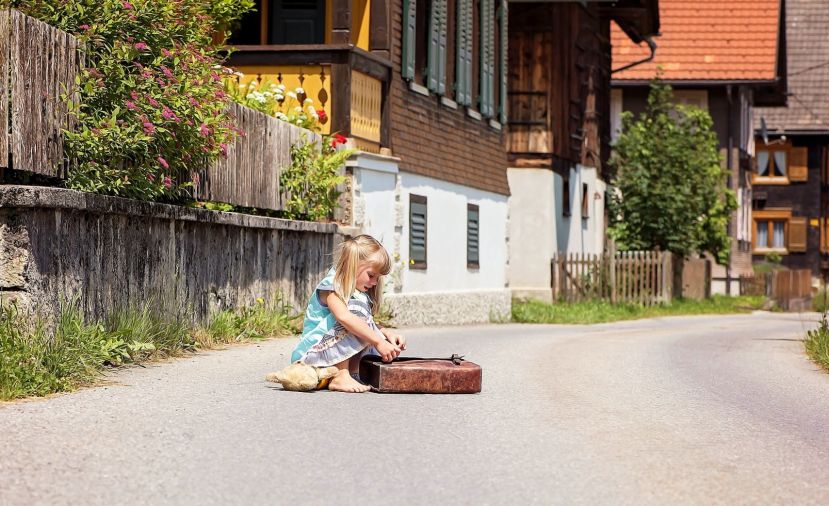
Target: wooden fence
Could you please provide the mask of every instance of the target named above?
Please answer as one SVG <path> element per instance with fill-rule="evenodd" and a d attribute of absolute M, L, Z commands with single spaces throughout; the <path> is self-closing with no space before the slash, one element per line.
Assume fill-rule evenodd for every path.
<path fill-rule="evenodd" d="M 62 131 L 74 128 L 73 118 L 62 95 L 68 92 L 77 100 L 75 80 L 85 62 L 80 42 L 73 36 L 14 10 L 0 10 L 0 122 L 5 128 L 0 127 L 0 169 L 6 168 L 65 178 L 67 166 L 64 155 Z M 232 102 L 227 112 L 236 119 L 236 124 L 244 133 L 229 146 L 227 158 L 220 158 L 213 165 L 198 172 L 199 177 L 194 186 L 194 197 L 201 200 L 217 201 L 239 206 L 281 211 L 285 197 L 279 186 L 279 176 L 282 169 L 290 163 L 290 147 L 304 135 L 312 142 L 320 138 L 313 133 Z"/>
<path fill-rule="evenodd" d="M 227 158 L 220 158 L 210 167 L 199 172 L 199 180 L 194 186 L 194 197 L 201 200 L 223 202 L 245 207 L 275 210 L 282 210 L 284 199 L 279 184 L 279 175 L 282 169 L 291 163 L 290 153 L 292 145 L 304 137 L 309 142 L 315 142 L 319 137 L 311 132 L 238 104 L 231 103 L 227 112 L 235 118 L 236 125 L 244 132 L 228 149 Z"/>
<path fill-rule="evenodd" d="M 553 296 L 556 301 L 574 302 L 591 299 L 607 300 L 613 303 L 630 302 L 651 305 L 663 302 L 668 302 L 672 299 L 674 278 L 674 264 L 673 255 L 667 252 L 649 251 L 603 253 L 602 255 L 573 253 L 556 255 L 552 261 Z"/>
<path fill-rule="evenodd" d="M 73 36 L 14 10 L 6 8 L 0 11 L 0 167 L 59 177 L 65 175 L 62 129 L 73 129 L 73 116 L 68 113 L 68 106 L 62 95 L 70 92 L 77 102 L 77 94 L 72 94 L 76 77 L 84 65 L 84 57 L 78 40 Z"/>
<path fill-rule="evenodd" d="M 741 295 L 763 295 L 773 300 L 782 308 L 788 310 L 797 310 L 808 308 L 812 297 L 812 274 L 810 269 L 796 269 L 792 270 L 778 270 L 763 274 L 751 276 L 740 276 Z"/>

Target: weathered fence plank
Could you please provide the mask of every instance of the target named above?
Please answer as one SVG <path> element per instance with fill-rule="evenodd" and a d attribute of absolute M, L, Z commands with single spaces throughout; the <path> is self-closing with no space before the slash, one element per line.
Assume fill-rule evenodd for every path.
<path fill-rule="evenodd" d="M 211 166 L 198 173 L 198 180 L 194 185 L 194 197 L 201 200 L 229 203 L 238 206 L 274 210 L 282 210 L 285 196 L 281 194 L 279 181 L 281 170 L 291 164 L 291 146 L 305 137 L 310 143 L 318 140 L 318 136 L 308 131 L 238 104 L 229 105 L 228 113 L 235 118 L 236 124 L 243 133 L 228 147 L 227 156 L 219 159 Z"/>
<path fill-rule="evenodd" d="M 0 169 L 9 168 L 9 149 L 10 143 L 9 120 L 9 102 L 10 98 L 9 81 L 9 65 L 11 32 L 9 8 L 0 8 Z"/>
<path fill-rule="evenodd" d="M 0 78 L 10 77 L 10 134 L 9 151 L 12 167 L 17 170 L 52 176 L 63 176 L 65 171 L 63 140 L 63 130 L 73 128 L 73 117 L 69 113 L 67 104 L 62 95 L 74 89 L 76 78 L 83 64 L 79 41 L 75 37 L 12 9 L 8 14 L 10 27 L 8 68 Z"/>

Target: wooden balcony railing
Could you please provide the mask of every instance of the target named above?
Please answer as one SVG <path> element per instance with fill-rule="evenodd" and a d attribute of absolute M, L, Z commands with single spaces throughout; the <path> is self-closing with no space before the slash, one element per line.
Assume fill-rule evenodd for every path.
<path fill-rule="evenodd" d="M 337 133 L 353 138 L 358 146 L 367 151 L 379 152 L 379 148 L 389 144 L 389 84 L 391 77 L 391 61 L 348 44 L 344 45 L 285 45 L 237 46 L 227 60 L 226 64 L 246 74 L 260 76 L 263 80 L 283 84 L 290 90 L 300 86 L 316 105 L 326 111 L 327 120 L 323 126 L 323 133 Z"/>

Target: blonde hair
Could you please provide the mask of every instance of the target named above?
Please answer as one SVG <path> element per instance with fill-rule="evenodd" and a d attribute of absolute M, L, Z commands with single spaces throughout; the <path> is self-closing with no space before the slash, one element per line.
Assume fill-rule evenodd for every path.
<path fill-rule="evenodd" d="M 366 292 L 370 300 L 372 313 L 376 314 L 380 307 L 383 289 L 383 277 L 391 271 L 391 262 L 388 254 L 384 247 L 375 239 L 368 235 L 360 235 L 345 240 L 336 247 L 335 254 L 335 260 L 334 291 L 345 304 L 356 290 L 356 282 L 357 272 L 360 265 L 367 262 L 371 263 L 379 274 L 377 284 Z"/>

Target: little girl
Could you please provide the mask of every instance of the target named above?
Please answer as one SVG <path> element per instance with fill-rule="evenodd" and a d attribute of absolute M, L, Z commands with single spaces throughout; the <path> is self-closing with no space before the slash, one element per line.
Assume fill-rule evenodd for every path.
<path fill-rule="evenodd" d="M 367 353 L 381 356 L 383 361 L 390 362 L 406 349 L 406 340 L 401 336 L 387 329 L 380 329 L 373 319 L 380 305 L 383 276 L 390 272 L 391 264 L 388 254 L 379 242 L 368 234 L 347 239 L 339 245 L 335 253 L 335 263 L 324 279 L 319 283 L 311 297 L 305 313 L 302 338 L 291 355 L 291 363 L 302 361 L 311 366 L 335 366 L 340 370 L 327 386 L 331 390 L 349 392 L 365 392 L 371 388 L 356 380 L 361 357 Z"/>

